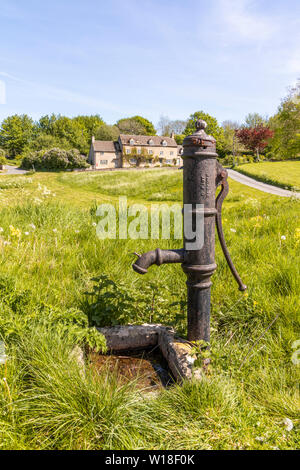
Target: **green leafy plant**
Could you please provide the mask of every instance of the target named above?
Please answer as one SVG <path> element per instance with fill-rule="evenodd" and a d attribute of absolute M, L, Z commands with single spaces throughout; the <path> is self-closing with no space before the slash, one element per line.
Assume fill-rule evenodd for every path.
<path fill-rule="evenodd" d="M 203 367 L 203 365 L 207 364 L 209 359 L 211 358 L 211 354 L 210 345 L 209 343 L 203 340 L 198 340 L 200 341 L 192 341 L 193 347 L 190 354 L 196 356 L 196 359 L 193 365 L 195 367 Z"/>

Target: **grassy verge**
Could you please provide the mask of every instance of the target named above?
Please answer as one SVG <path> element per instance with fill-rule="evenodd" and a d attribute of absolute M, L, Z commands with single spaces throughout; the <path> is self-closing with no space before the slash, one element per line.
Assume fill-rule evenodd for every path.
<path fill-rule="evenodd" d="M 299 339 L 299 244 L 300 238 L 299 201 L 275 197 L 232 182 L 230 193 L 224 205 L 224 229 L 231 255 L 249 291 L 244 295 L 237 290 L 217 242 L 217 271 L 213 278 L 212 339 L 213 365 L 205 381 L 199 384 L 189 383 L 152 395 L 142 392 L 132 383 L 125 385 L 107 373 L 97 376 L 87 368 L 84 375 L 71 353 L 75 345 L 95 341 L 93 323 L 100 324 L 157 322 L 173 326 L 182 335 L 186 335 L 186 279 L 179 265 L 154 266 L 145 277 L 138 276 L 131 268 L 134 251 L 141 252 L 156 248 L 180 248 L 181 240 L 99 240 L 96 235 L 96 205 L 104 201 L 118 205 L 117 194 L 126 195 L 129 202 L 144 202 L 149 208 L 154 194 L 160 194 L 154 201 L 181 202 L 182 172 L 171 170 L 161 174 L 156 171 L 122 173 L 119 189 L 117 174 L 89 174 L 45 173 L 28 176 L 0 176 L 0 336 L 5 342 L 9 359 L 5 365 L 0 365 L 0 449 L 13 449 L 296 449 L 299 445 L 299 420 L 298 367 L 292 361 L 294 342 Z M 102 275 L 102 285 L 98 299 L 86 297 L 85 292 L 101 285 L 90 278 Z M 283 420 L 291 419 L 295 428 L 288 432 Z"/>
<path fill-rule="evenodd" d="M 293 191 L 300 191 L 300 161 L 287 161 L 285 162 L 267 162 L 246 164 L 235 168 L 235 170 L 245 175 L 253 178 L 259 181 Z"/>

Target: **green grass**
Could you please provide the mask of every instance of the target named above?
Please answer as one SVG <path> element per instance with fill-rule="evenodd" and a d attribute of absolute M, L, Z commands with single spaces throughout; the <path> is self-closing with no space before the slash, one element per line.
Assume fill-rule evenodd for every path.
<path fill-rule="evenodd" d="M 182 171 L 162 169 L 153 171 L 146 170 L 132 171 L 115 171 L 110 173 L 106 172 L 94 172 L 63 174 L 59 179 L 60 182 L 67 184 L 74 188 L 82 188 L 88 191 L 92 191 L 94 194 L 98 192 L 104 195 L 115 196 L 123 195 L 130 198 L 141 199 L 148 201 L 176 201 L 180 200 L 182 191 L 179 183 L 182 176 Z"/>
<path fill-rule="evenodd" d="M 300 160 L 295 161 L 267 162 L 245 164 L 234 169 L 245 175 L 252 177 L 260 181 L 287 189 L 296 191 L 300 191 Z"/>
<path fill-rule="evenodd" d="M 182 172 L 177 170 L 157 170 L 148 172 L 74 173 L 38 173 L 30 176 L 0 177 L 0 289 L 0 333 L 6 342 L 9 359 L 5 366 L 1 366 L 0 395 L 0 449 L 294 449 L 299 447 L 298 429 L 299 425 L 299 367 L 292 363 L 293 342 L 299 338 L 299 247 L 299 201 L 272 196 L 230 181 L 231 191 L 224 205 L 224 229 L 231 255 L 248 289 L 246 296 L 239 292 L 217 243 L 217 271 L 213 278 L 212 299 L 212 343 L 213 367 L 203 383 L 186 383 L 161 392 L 155 396 L 142 393 L 134 383 L 120 384 L 116 377 L 107 374 L 97 377 L 87 369 L 84 375 L 71 354 L 75 341 L 81 342 L 79 327 L 86 331 L 84 318 L 88 312 L 84 291 L 91 290 L 93 277 L 104 274 L 117 283 L 120 297 L 103 303 L 102 317 L 106 324 L 114 320 L 124 323 L 160 322 L 174 326 L 181 335 L 186 334 L 186 316 L 182 308 L 185 303 L 185 277 L 179 265 L 152 266 L 147 276 L 138 276 L 131 268 L 134 251 L 141 252 L 156 248 L 180 248 L 181 241 L 151 240 L 98 240 L 95 231 L 95 208 L 98 203 L 110 201 L 117 205 L 117 194 L 127 195 L 129 202 L 182 202 Z M 282 423 L 286 417 L 294 422 L 294 429 L 288 433 Z M 147 304 L 152 295 L 154 300 L 154 311 Z M 131 300 L 126 303 L 122 292 L 127 292 Z M 277 319 L 270 329 L 262 334 L 278 314 Z M 11 225 L 21 233 L 13 232 Z M 68 329 L 75 334 L 67 336 Z M 254 346 L 248 358 L 247 353 Z"/>

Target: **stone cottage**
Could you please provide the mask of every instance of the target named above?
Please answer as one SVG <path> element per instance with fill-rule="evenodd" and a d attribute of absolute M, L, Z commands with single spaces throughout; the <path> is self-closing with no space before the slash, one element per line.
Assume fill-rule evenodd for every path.
<path fill-rule="evenodd" d="M 92 138 L 88 161 L 92 165 L 94 169 L 103 169 L 129 167 L 133 167 L 137 166 L 144 167 L 167 166 L 182 166 L 182 161 L 181 156 L 182 150 L 182 146 L 178 146 L 173 135 L 170 137 L 162 136 L 127 135 L 121 134 L 116 142 L 110 141 L 99 141 Z"/>

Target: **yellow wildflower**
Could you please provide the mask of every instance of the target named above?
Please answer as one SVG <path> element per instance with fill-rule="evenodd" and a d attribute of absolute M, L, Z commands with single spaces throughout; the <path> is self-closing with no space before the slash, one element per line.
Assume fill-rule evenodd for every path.
<path fill-rule="evenodd" d="M 21 230 L 17 228 L 13 227 L 15 226 L 10 225 L 9 229 L 10 229 L 11 236 L 16 238 L 20 238 L 21 236 Z"/>
<path fill-rule="evenodd" d="M 296 239 L 300 239 L 300 228 L 296 228 L 294 236 Z"/>

